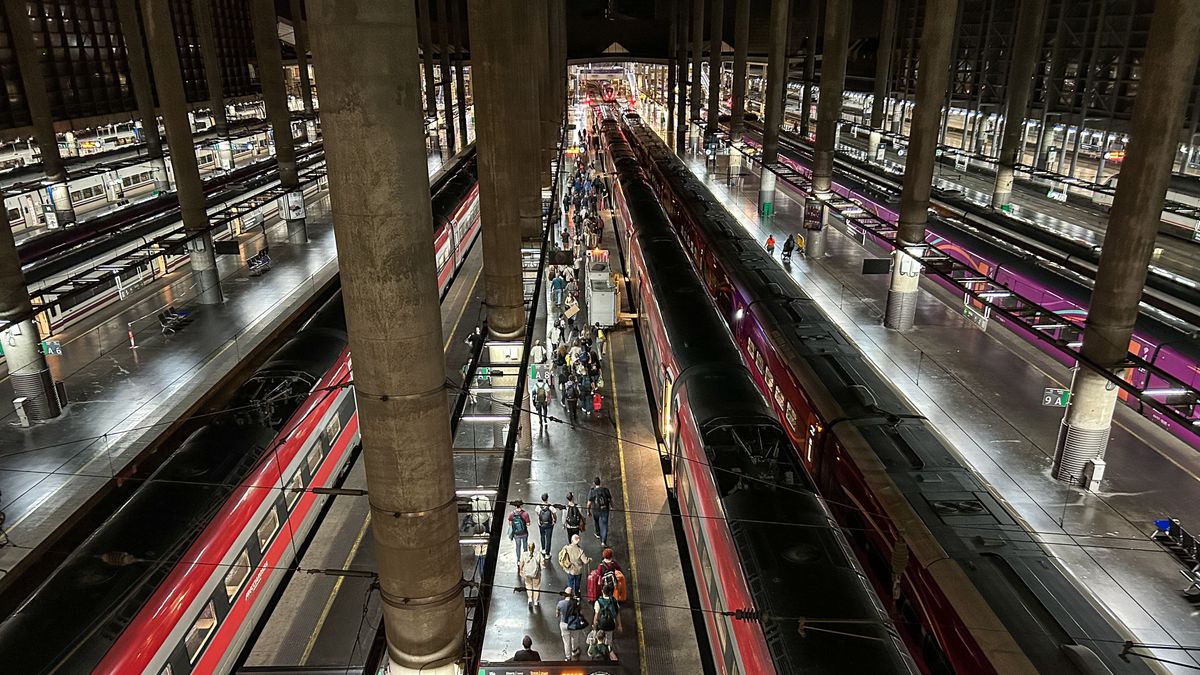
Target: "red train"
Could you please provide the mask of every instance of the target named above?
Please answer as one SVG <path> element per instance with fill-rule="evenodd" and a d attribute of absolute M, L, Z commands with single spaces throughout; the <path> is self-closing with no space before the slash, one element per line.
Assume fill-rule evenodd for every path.
<path fill-rule="evenodd" d="M 228 408 L 189 436 L 116 513 L 91 535 L 0 627 L 0 653 L 7 673 L 207 673 L 230 672 L 317 520 L 327 498 L 311 488 L 336 486 L 358 442 L 358 423 L 340 294 L 323 306 L 236 391 Z M 474 162 L 470 161 L 445 177 L 434 191 L 436 235 L 449 231 L 457 245 L 439 267 L 453 271 L 460 265 L 478 227 L 477 218 Z"/>
<path fill-rule="evenodd" d="M 881 375 L 799 286 L 726 211 L 704 185 L 636 115 L 626 115 L 627 136 L 693 262 L 761 391 L 778 414 L 798 460 L 811 473 L 925 673 L 1142 673 L 1157 672 L 1157 664 L 1119 656 L 1127 633 L 1087 596 L 931 426 Z"/>
<path fill-rule="evenodd" d="M 718 673 L 916 673 L 916 667 L 826 505 L 814 491 L 810 477 L 795 459 L 783 426 L 760 393 L 735 344 L 683 249 L 615 119 L 604 120 L 601 131 L 616 177 L 612 192 L 630 230 L 627 258 L 633 309 L 637 312 L 647 366 L 660 413 L 659 427 L 668 453 L 690 561 L 707 630 L 707 643 Z M 851 622 L 825 627 L 819 623 L 822 616 Z M 816 619 L 806 632 L 800 617 Z"/>

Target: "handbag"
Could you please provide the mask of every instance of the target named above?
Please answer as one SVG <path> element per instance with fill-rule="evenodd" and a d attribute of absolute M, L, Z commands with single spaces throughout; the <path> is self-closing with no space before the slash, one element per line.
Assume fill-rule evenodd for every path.
<path fill-rule="evenodd" d="M 573 609 L 572 613 L 568 615 L 566 622 L 565 622 L 569 630 L 581 630 L 589 627 L 589 623 L 584 617 L 577 601 L 572 605 Z"/>

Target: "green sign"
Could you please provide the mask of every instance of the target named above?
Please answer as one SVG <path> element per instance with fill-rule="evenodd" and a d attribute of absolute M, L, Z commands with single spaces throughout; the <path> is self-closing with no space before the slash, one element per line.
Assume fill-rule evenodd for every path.
<path fill-rule="evenodd" d="M 1042 406 L 1059 407 L 1064 408 L 1068 406 L 1070 395 L 1070 391 L 1066 389 L 1056 388 L 1045 388 L 1042 401 Z"/>

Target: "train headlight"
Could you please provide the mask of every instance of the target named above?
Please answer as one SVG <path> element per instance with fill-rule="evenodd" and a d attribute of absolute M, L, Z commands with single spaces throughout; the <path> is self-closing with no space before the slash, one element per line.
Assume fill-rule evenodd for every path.
<path fill-rule="evenodd" d="M 735 320 L 740 321 L 744 318 L 744 309 L 740 308 L 735 311 Z"/>

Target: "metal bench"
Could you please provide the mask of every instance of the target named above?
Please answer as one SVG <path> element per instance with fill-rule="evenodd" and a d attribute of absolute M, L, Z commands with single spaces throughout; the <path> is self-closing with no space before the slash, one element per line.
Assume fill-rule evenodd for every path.
<path fill-rule="evenodd" d="M 1155 530 L 1150 537 L 1177 559 L 1185 568 L 1179 571 L 1188 581 L 1190 585 L 1182 592 L 1189 600 L 1200 601 L 1200 545 L 1195 536 L 1185 530 L 1177 519 L 1161 519 L 1155 521 Z"/>

